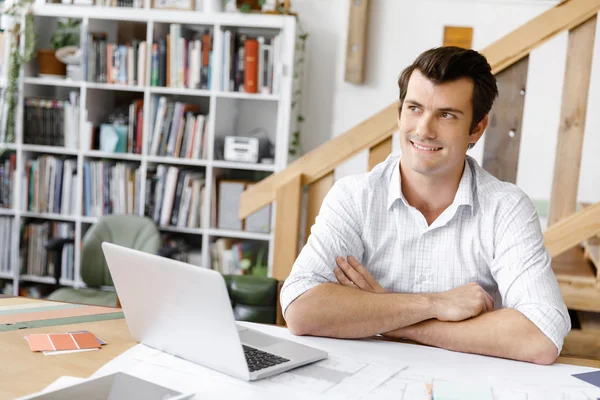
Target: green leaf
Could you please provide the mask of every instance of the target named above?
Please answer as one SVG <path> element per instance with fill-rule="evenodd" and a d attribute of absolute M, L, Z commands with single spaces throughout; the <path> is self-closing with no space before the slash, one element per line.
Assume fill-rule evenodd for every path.
<path fill-rule="evenodd" d="M 304 122 L 305 118 L 301 115 L 298 115 L 297 120 L 300 123 Z"/>

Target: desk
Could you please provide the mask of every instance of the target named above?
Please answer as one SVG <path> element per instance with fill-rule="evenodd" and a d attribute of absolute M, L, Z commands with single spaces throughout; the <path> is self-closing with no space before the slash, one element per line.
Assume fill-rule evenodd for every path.
<path fill-rule="evenodd" d="M 62 325 L 22 330 L 16 330 L 0 333 L 0 345 L 2 356 L 0 364 L 0 399 L 11 399 L 39 391 L 63 375 L 82 377 L 88 377 L 101 367 L 136 344 L 131 338 L 124 319 L 115 319 L 66 325 Z M 51 356 L 31 352 L 23 338 L 27 334 L 73 331 L 86 329 L 92 332 L 109 344 L 97 351 Z M 600 361 L 568 357 L 559 357 L 557 362 L 581 366 L 600 368 Z M 297 338 L 303 340 L 320 339 L 318 338 Z"/>

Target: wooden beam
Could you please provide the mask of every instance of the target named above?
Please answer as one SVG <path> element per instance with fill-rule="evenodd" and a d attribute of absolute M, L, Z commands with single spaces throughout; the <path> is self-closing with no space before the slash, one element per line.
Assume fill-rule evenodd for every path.
<path fill-rule="evenodd" d="M 600 359 L 600 331 L 588 331 L 573 329 L 569 333 L 565 338 L 561 354 L 561 356 L 571 356 L 595 359 Z"/>
<path fill-rule="evenodd" d="M 502 181 L 516 183 L 519 153 L 521 137 L 523 114 L 529 57 L 525 57 L 513 65 L 497 74 L 496 78 L 499 91 L 499 95 L 489 115 L 489 125 L 485 134 L 484 145 L 483 168 Z"/>
<path fill-rule="evenodd" d="M 370 171 L 378 164 L 382 162 L 391 154 L 392 148 L 392 137 L 389 137 L 369 150 L 369 157 L 368 170 Z"/>
<path fill-rule="evenodd" d="M 363 84 L 365 77 L 366 52 L 368 23 L 368 12 L 369 0 L 350 0 L 350 6 L 347 41 L 345 72 L 345 81 L 357 84 Z"/>
<path fill-rule="evenodd" d="M 298 253 L 299 229 L 301 202 L 302 180 L 301 175 L 297 175 L 279 187 L 276 192 L 276 212 L 273 263 L 272 277 L 283 282 L 288 277 Z"/>
<path fill-rule="evenodd" d="M 567 308 L 574 310 L 596 312 L 600 312 L 600 290 L 597 286 L 587 285 L 569 284 L 560 282 L 560 289 Z"/>
<path fill-rule="evenodd" d="M 596 274 L 590 262 L 584 257 L 582 249 L 578 246 L 576 246 L 566 251 L 559 255 L 552 258 L 551 266 L 557 279 L 559 282 L 589 285 L 595 285 L 597 281 Z"/>
<path fill-rule="evenodd" d="M 569 249 L 578 245 L 584 241 L 600 232 L 600 202 L 591 206 L 585 208 L 575 214 L 560 221 L 550 226 L 544 234 L 544 243 L 551 257 L 555 257 Z"/>
<path fill-rule="evenodd" d="M 492 72 L 496 74 L 527 55 L 534 49 L 563 31 L 570 30 L 595 16 L 600 8 L 600 0 L 570 0 L 559 4 L 536 17 L 493 43 L 482 51 L 492 67 Z"/>
<path fill-rule="evenodd" d="M 567 59 L 563 89 L 560 121 L 549 215 L 548 223 L 553 224 L 575 213 L 577 204 L 577 195 L 588 100 L 597 17 L 594 17 L 569 32 Z"/>
<path fill-rule="evenodd" d="M 331 172 L 310 185 L 308 192 L 307 209 L 306 220 L 305 238 L 306 242 L 311 232 L 311 228 L 315 221 L 321 207 L 324 198 L 334 184 L 334 173 Z"/>
<path fill-rule="evenodd" d="M 310 184 L 331 172 L 340 164 L 365 149 L 370 148 L 391 136 L 397 131 L 397 120 L 398 105 L 388 107 L 354 127 L 344 134 L 329 141 L 295 161 L 282 171 L 265 178 L 241 194 L 239 216 L 241 220 L 275 199 L 275 189 L 297 175 L 302 174 L 303 178 L 303 185 Z"/>

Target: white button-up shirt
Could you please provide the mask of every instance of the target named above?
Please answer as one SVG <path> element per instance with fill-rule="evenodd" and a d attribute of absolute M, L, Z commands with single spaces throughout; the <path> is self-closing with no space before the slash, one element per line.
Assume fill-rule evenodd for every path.
<path fill-rule="evenodd" d="M 560 352 L 564 339 L 571 327 L 570 319 L 551 265 L 551 259 L 544 245 L 544 238 L 536 211 L 530 199 L 516 185 L 498 180 L 478 165 L 474 159 L 467 155 L 464 171 L 453 203 L 429 226 L 421 213 L 407 202 L 402 193 L 399 168 L 400 153 L 391 155 L 370 172 L 342 178 L 336 182 L 325 198 L 310 235 L 282 289 L 281 304 L 284 313 L 291 302 L 308 290 L 322 283 L 337 282 L 334 272 L 337 256 L 354 256 L 388 292 L 403 293 L 418 293 L 446 291 L 467 283 L 476 282 L 494 298 L 496 308 L 507 307 L 520 311 L 554 342 Z"/>

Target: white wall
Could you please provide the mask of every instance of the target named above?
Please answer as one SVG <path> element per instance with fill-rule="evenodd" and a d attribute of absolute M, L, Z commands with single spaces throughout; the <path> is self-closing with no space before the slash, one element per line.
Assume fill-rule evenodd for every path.
<path fill-rule="evenodd" d="M 306 78 L 303 96 L 303 113 L 306 119 L 302 131 L 302 145 L 305 152 L 344 132 L 396 100 L 398 95 L 397 76 L 420 52 L 442 44 L 444 25 L 470 26 L 474 28 L 473 48 L 481 49 L 556 4 L 554 0 L 418 0 L 371 0 L 366 81 L 362 86 L 343 82 L 349 0 L 294 0 L 293 5 L 300 15 L 300 23 L 310 35 L 307 42 Z M 560 112 L 560 103 L 566 56 L 567 34 L 564 33 L 533 51 L 530 59 L 517 184 L 534 199 L 550 199 L 556 141 Z M 579 195 L 581 201 L 599 201 L 600 157 L 596 156 L 596 149 L 600 149 L 600 114 L 588 111 Z M 367 152 L 338 167 L 336 177 L 367 171 Z M 600 62 L 595 61 L 588 109 L 593 110 L 600 104 Z M 470 153 L 481 162 L 484 145 L 481 141 Z"/>

